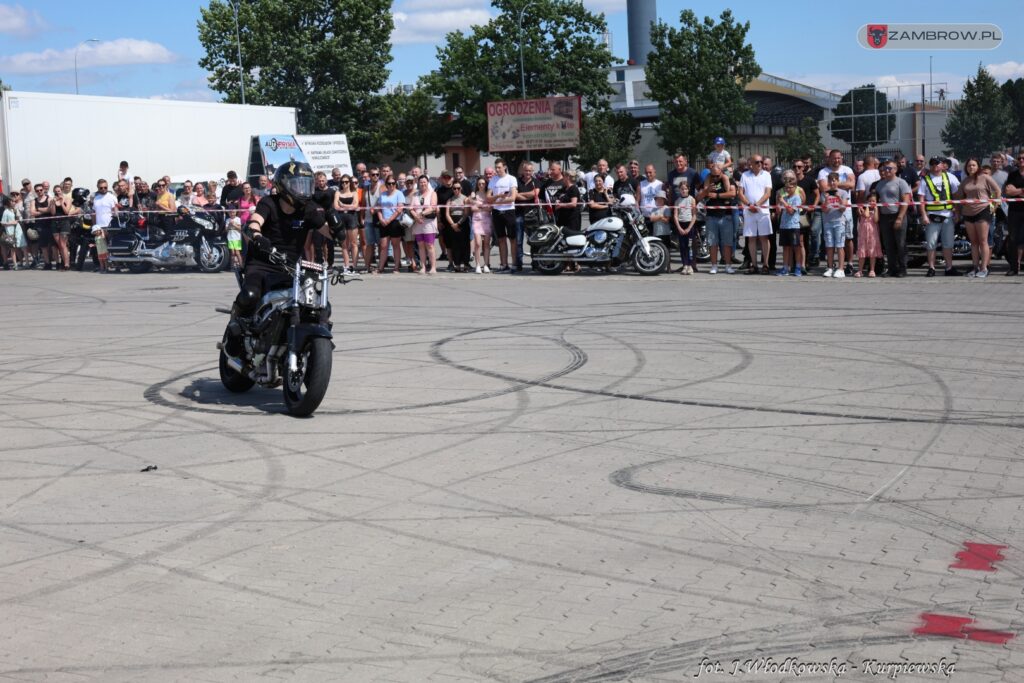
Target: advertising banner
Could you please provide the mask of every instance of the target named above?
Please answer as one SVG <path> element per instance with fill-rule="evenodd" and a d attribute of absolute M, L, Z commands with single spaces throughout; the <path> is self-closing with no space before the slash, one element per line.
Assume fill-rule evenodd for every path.
<path fill-rule="evenodd" d="M 346 134 L 337 134 L 335 135 L 296 135 L 296 139 L 307 161 L 315 172 L 323 170 L 330 178 L 331 172 L 334 168 L 339 168 L 342 174 L 352 174 L 352 167 Z"/>
<path fill-rule="evenodd" d="M 272 177 L 278 166 L 289 161 L 306 161 L 302 151 L 294 135 L 267 135 L 252 136 L 251 143 L 248 177 L 252 183 L 260 175 L 266 175 Z"/>
<path fill-rule="evenodd" d="M 578 147 L 581 127 L 581 100 L 579 96 L 569 96 L 526 100 L 495 101 L 487 103 L 489 142 L 489 151 L 493 152 L 567 148 Z"/>

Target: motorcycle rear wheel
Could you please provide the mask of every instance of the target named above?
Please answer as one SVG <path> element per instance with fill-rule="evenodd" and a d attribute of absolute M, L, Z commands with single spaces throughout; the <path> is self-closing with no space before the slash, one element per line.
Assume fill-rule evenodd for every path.
<path fill-rule="evenodd" d="M 542 275 L 558 275 L 564 271 L 566 264 L 563 262 L 541 261 L 533 261 L 535 267 Z"/>
<path fill-rule="evenodd" d="M 309 340 L 298 355 L 298 371 L 294 373 L 286 366 L 284 372 L 284 381 L 283 390 L 286 407 L 289 414 L 298 417 L 304 417 L 313 413 L 325 397 L 329 382 L 332 368 L 333 347 L 330 340 L 322 337 L 314 337 Z"/>
<path fill-rule="evenodd" d="M 152 264 L 148 262 L 134 262 L 127 264 L 127 268 L 130 273 L 136 274 L 140 274 L 149 272 L 152 268 Z"/>
<path fill-rule="evenodd" d="M 221 381 L 224 387 L 233 393 L 244 393 L 251 389 L 255 384 L 253 380 L 237 372 L 227 365 L 227 356 L 224 350 L 221 350 L 219 358 L 219 372 Z"/>

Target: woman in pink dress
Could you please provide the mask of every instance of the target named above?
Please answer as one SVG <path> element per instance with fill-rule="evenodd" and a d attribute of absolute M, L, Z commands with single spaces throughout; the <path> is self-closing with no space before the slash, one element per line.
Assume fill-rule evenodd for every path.
<path fill-rule="evenodd" d="M 858 208 L 859 218 L 857 230 L 858 234 L 858 270 L 854 276 L 859 278 L 863 276 L 865 261 L 869 261 L 869 267 L 868 278 L 876 278 L 875 269 L 876 259 L 882 257 L 882 253 L 878 225 L 877 193 L 871 192 L 869 201 L 869 205 Z"/>
<path fill-rule="evenodd" d="M 477 274 L 484 273 L 490 273 L 489 262 L 491 248 L 490 241 L 492 232 L 491 217 L 491 206 L 487 201 L 487 179 L 481 176 L 476 183 L 476 188 L 469 201 L 472 212 L 473 251 Z"/>

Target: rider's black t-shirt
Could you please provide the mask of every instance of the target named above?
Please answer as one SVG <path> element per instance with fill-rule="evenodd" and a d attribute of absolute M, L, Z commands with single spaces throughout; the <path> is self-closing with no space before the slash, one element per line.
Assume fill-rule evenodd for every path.
<path fill-rule="evenodd" d="M 270 240 L 276 249 L 294 259 L 297 255 L 305 240 L 306 229 L 303 225 L 305 214 L 294 211 L 290 213 L 284 211 L 282 207 L 283 199 L 280 195 L 268 195 L 259 200 L 254 213 L 263 217 L 263 223 L 260 229 L 263 236 Z M 265 263 L 269 262 L 268 257 L 262 250 L 253 248 L 248 250 L 250 258 Z M 314 211 L 319 207 L 310 202 L 306 207 Z"/>

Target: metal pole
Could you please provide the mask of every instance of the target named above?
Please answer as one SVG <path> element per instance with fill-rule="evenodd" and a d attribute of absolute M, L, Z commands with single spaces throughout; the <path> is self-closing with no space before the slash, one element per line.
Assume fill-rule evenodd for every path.
<path fill-rule="evenodd" d="M 523 43 L 523 31 L 522 26 L 525 10 L 536 2 L 532 0 L 524 5 L 521 9 L 518 16 L 519 51 L 520 63 L 521 89 L 521 99 L 526 100 L 525 77 Z M 530 159 L 530 151 L 528 149 L 525 156 L 528 162 Z"/>
<path fill-rule="evenodd" d="M 932 102 L 933 90 L 933 76 L 932 65 L 933 57 L 929 55 L 929 86 L 928 103 Z"/>
<path fill-rule="evenodd" d="M 92 42 L 101 42 L 97 39 L 93 38 L 82 42 L 77 45 L 75 49 L 74 56 L 74 65 L 75 77 L 76 95 L 80 94 L 79 93 L 78 66 L 77 61 L 78 51 L 82 45 Z"/>
<path fill-rule="evenodd" d="M 241 104 L 246 104 L 244 80 L 242 62 L 240 37 L 239 14 L 239 9 L 238 5 L 241 0 L 234 0 L 231 4 L 233 10 L 236 27 L 236 35 L 238 62 L 238 66 L 241 94 Z"/>

